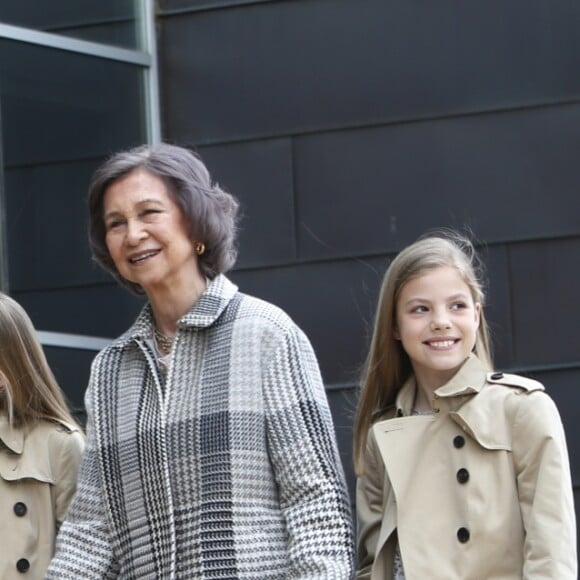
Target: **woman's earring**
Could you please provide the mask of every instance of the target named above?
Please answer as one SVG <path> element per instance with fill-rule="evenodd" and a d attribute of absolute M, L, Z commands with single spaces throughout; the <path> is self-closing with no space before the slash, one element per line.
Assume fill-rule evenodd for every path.
<path fill-rule="evenodd" d="M 205 250 L 205 244 L 202 242 L 196 242 L 194 248 L 197 255 L 200 256 L 204 254 Z"/>

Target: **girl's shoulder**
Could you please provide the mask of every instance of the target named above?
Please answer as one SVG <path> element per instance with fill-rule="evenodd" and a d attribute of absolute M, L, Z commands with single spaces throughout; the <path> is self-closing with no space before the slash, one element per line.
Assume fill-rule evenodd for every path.
<path fill-rule="evenodd" d="M 487 373 L 486 380 L 488 384 L 496 385 L 500 385 L 514 389 L 516 389 L 521 392 L 525 392 L 544 391 L 545 389 L 542 383 L 536 380 L 516 374 L 505 373 L 498 371 Z"/>
<path fill-rule="evenodd" d="M 84 437 L 81 429 L 73 424 L 58 420 L 41 419 L 33 421 L 14 429 L 8 446 L 11 453 L 3 454 L 3 459 L 0 463 L 0 476 L 6 480 L 12 480 L 31 479 L 52 484 L 60 477 L 61 466 L 73 462 L 77 464 L 85 446 Z"/>
<path fill-rule="evenodd" d="M 542 383 L 534 379 L 520 375 L 495 371 L 487 374 L 486 383 L 475 399 L 477 405 L 487 405 L 490 412 L 499 415 L 502 411 L 512 419 L 523 409 L 530 408 L 538 408 L 553 404 L 552 400 Z"/>
<path fill-rule="evenodd" d="M 539 437 L 559 423 L 558 411 L 552 399 L 546 392 L 543 384 L 533 379 L 519 375 L 499 372 L 494 372 L 486 374 L 486 382 L 476 395 L 467 399 L 458 410 L 455 420 L 485 448 L 513 450 L 515 445 L 521 445 L 526 439 L 519 435 L 522 425 L 530 425 L 534 432 L 528 434 L 531 439 Z"/>
<path fill-rule="evenodd" d="M 33 449 L 37 452 L 56 453 L 67 453 L 72 449 L 83 448 L 85 438 L 81 428 L 77 425 L 58 419 L 42 419 L 36 421 L 29 426 L 25 438 L 25 448 L 29 450 Z"/>
<path fill-rule="evenodd" d="M 542 383 L 534 379 L 520 375 L 497 371 L 487 373 L 485 382 L 482 388 L 473 399 L 473 405 L 499 419 L 501 415 L 505 416 L 511 421 L 522 408 L 544 404 L 544 401 L 550 399 Z"/>

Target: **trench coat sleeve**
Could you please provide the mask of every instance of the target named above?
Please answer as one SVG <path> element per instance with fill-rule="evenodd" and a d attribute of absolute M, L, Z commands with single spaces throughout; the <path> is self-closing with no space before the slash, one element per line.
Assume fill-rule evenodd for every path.
<path fill-rule="evenodd" d="M 78 470 L 85 444 L 84 437 L 80 431 L 73 431 L 60 438 L 61 445 L 58 451 L 57 456 L 55 479 L 55 483 L 52 488 L 52 493 L 56 522 L 56 530 L 58 531 L 64 520 L 71 502 L 76 490 Z"/>
<path fill-rule="evenodd" d="M 278 487 L 281 510 L 285 518 L 288 537 L 289 578 L 306 579 L 338 578 L 348 580 L 354 573 L 354 547 L 350 505 L 343 471 L 336 443 L 332 419 L 315 355 L 308 340 L 299 328 L 292 326 L 274 346 L 263 371 L 263 385 L 267 432 L 271 462 Z"/>
<path fill-rule="evenodd" d="M 364 462 L 365 473 L 357 478 L 356 502 L 357 526 L 358 567 L 356 579 L 369 579 L 371 575 L 371 568 L 376 557 L 376 553 L 384 509 L 383 502 L 384 468 L 372 429 L 369 431 Z"/>
<path fill-rule="evenodd" d="M 114 558 L 110 534 L 105 515 L 102 492 L 90 406 L 90 388 L 85 398 L 87 410 L 87 444 L 81 461 L 77 484 L 77 490 L 57 537 L 55 554 L 47 571 L 45 578 L 49 580 L 77 580 L 81 578 L 88 580 L 112 579 L 118 577 L 118 566 Z"/>
<path fill-rule="evenodd" d="M 529 394 L 521 394 L 517 396 L 519 403 L 513 427 L 513 450 L 519 497 L 525 532 L 523 578 L 527 580 L 536 579 L 549 580 L 577 580 L 576 531 L 570 469 L 565 436 L 559 413 L 552 399 L 545 393 L 537 391 Z"/>

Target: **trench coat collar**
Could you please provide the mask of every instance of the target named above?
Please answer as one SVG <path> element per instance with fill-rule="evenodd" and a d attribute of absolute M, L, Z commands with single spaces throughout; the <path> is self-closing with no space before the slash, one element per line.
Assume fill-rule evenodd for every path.
<path fill-rule="evenodd" d="M 450 407 L 457 407 L 466 395 L 474 395 L 480 392 L 486 382 L 487 371 L 478 357 L 474 354 L 470 354 L 458 371 L 448 382 L 434 391 L 435 398 L 445 400 Z M 398 394 L 396 400 L 397 416 L 410 416 L 415 398 L 416 388 L 416 382 L 414 376 L 411 376 L 403 385 Z"/>
<path fill-rule="evenodd" d="M 10 425 L 8 418 L 3 412 L 0 416 L 0 440 L 11 452 L 18 454 L 22 453 L 24 445 L 24 433 L 22 429 Z"/>
<path fill-rule="evenodd" d="M 19 426 L 10 425 L 8 418 L 5 412 L 0 412 L 0 441 L 11 451 L 16 454 L 22 454 L 26 435 L 32 428 L 30 425 L 17 425 Z M 51 419 L 48 421 L 53 421 L 71 432 L 80 430 L 78 426 L 59 419 Z"/>
<path fill-rule="evenodd" d="M 220 274 L 210 282 L 195 304 L 178 322 L 178 326 L 196 328 L 206 328 L 214 324 L 226 308 L 239 288 L 224 275 Z M 151 306 L 147 303 L 129 330 L 111 343 L 112 347 L 122 348 L 134 340 L 150 338 L 154 331 L 154 321 Z"/>
<path fill-rule="evenodd" d="M 487 371 L 480 359 L 472 353 L 464 362 L 458 371 L 449 382 L 441 386 L 435 391 L 435 395 L 439 398 L 448 398 L 465 395 L 474 395 L 480 392 L 486 383 Z"/>

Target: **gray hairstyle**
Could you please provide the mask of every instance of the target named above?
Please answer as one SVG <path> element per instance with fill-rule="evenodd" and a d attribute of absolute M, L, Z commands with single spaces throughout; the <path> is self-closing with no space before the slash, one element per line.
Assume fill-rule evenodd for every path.
<path fill-rule="evenodd" d="M 165 143 L 153 145 L 143 145 L 115 154 L 104 162 L 95 172 L 90 183 L 88 196 L 89 212 L 89 242 L 94 260 L 124 285 L 137 294 L 144 294 L 139 285 L 127 280 L 120 275 L 111 257 L 106 244 L 106 231 L 103 213 L 103 199 L 108 188 L 115 182 L 137 169 L 142 169 L 161 179 L 165 184 L 169 193 L 182 212 L 192 242 L 200 241 L 205 244 L 205 251 L 199 258 L 200 267 L 204 275 L 211 279 L 221 273 L 227 272 L 234 264 L 237 258 L 236 237 L 239 204 L 236 199 L 213 182 L 208 170 L 197 154 L 185 148 Z"/>

